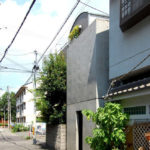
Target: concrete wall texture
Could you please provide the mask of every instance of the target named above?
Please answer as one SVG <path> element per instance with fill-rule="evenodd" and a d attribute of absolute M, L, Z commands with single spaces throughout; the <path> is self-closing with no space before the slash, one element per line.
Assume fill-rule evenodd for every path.
<path fill-rule="evenodd" d="M 96 109 L 101 103 L 100 97 L 105 93 L 108 87 L 108 68 L 109 64 L 108 53 L 108 42 L 109 32 L 108 34 L 109 23 L 107 20 L 101 19 L 96 19 L 96 21 L 92 23 L 89 27 L 84 30 L 80 36 L 72 41 L 67 50 L 67 150 L 78 150 L 77 119 L 77 111 L 81 111 L 84 109 L 90 109 L 96 112 Z M 93 126 L 92 122 L 87 121 L 85 117 L 83 117 L 83 150 L 90 150 L 89 146 L 85 142 L 85 136 L 91 135 Z"/>
<path fill-rule="evenodd" d="M 128 30 L 124 32 L 121 31 L 120 26 L 120 0 L 110 0 L 110 24 L 109 49 L 109 55 L 110 59 L 109 68 L 110 68 L 109 77 L 110 79 L 115 78 L 121 75 L 126 73 L 132 69 L 134 67 L 145 57 L 150 53 L 150 41 L 149 43 L 150 35 L 150 16 L 146 18 Z M 145 62 L 140 65 L 137 69 L 145 67 L 150 65 L 150 59 L 147 59 Z"/>
<path fill-rule="evenodd" d="M 51 149 L 52 150 L 56 150 L 54 149 L 59 150 L 66 150 L 66 126 L 65 124 L 55 125 L 51 125 L 47 124 L 46 129 L 46 143 Z"/>

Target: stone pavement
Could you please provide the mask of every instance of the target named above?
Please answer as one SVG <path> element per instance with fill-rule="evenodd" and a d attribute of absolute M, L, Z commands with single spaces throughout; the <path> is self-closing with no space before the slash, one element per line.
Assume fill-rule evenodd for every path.
<path fill-rule="evenodd" d="M 45 137 L 43 136 L 39 136 L 38 134 L 37 139 L 37 143 L 38 144 L 34 145 L 33 144 L 32 138 L 31 140 L 26 140 L 25 137 L 26 134 L 24 133 L 21 134 L 24 136 L 21 136 L 15 133 L 11 133 L 8 129 L 0 128 L 0 150 L 48 150 L 48 148 L 46 148 L 45 143 Z"/>

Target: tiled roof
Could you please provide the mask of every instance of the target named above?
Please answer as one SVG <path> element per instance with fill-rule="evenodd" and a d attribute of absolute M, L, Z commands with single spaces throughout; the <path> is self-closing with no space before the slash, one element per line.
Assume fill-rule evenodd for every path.
<path fill-rule="evenodd" d="M 140 90 L 141 89 L 149 88 L 150 86 L 150 77 L 148 78 L 144 78 L 144 79 L 132 82 L 131 82 L 127 84 L 122 85 L 117 87 L 111 88 L 111 89 L 107 95 L 102 97 L 107 100 L 107 99 L 111 97 L 116 96 L 127 93 Z"/>

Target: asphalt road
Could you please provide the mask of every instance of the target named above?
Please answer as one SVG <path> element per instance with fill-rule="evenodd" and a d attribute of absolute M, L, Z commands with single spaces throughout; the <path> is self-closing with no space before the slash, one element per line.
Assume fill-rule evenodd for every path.
<path fill-rule="evenodd" d="M 47 150 L 49 149 L 45 148 L 45 143 L 42 142 L 37 139 L 37 141 L 38 141 L 36 145 L 33 145 L 33 144 L 32 140 L 27 140 L 24 138 L 13 133 L 12 133 L 7 129 L 0 128 L 0 150 Z"/>

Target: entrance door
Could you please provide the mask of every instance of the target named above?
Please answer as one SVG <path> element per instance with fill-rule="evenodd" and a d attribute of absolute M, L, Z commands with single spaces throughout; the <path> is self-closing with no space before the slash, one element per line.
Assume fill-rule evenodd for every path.
<path fill-rule="evenodd" d="M 77 119 L 78 133 L 78 150 L 82 150 L 83 148 L 83 142 L 82 144 L 83 138 L 83 116 L 81 111 L 77 111 Z"/>

